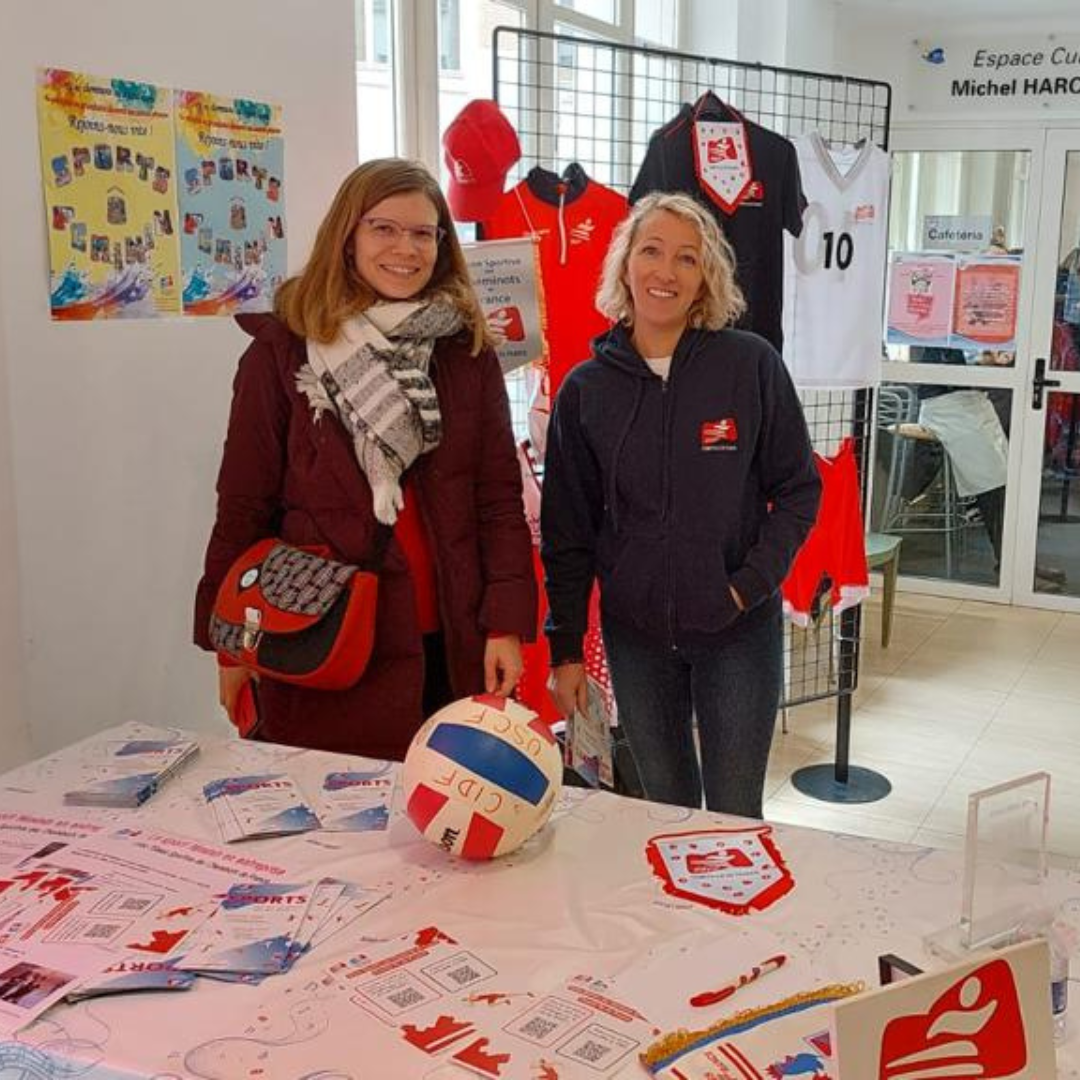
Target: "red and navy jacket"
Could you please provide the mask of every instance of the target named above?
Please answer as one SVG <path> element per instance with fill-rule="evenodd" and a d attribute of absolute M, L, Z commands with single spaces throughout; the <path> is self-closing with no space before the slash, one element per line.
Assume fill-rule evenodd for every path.
<path fill-rule="evenodd" d="M 593 341 L 594 357 L 568 374 L 556 402 L 549 431 L 542 493 L 541 548 L 550 613 L 545 627 L 554 664 L 580 658 L 593 579 L 600 581 L 602 615 L 670 644 L 737 627 L 740 613 L 728 589 L 733 586 L 749 611 L 769 603 L 779 609 L 778 589 L 815 520 L 821 487 L 800 402 L 780 355 L 762 337 L 739 330 L 686 330 L 677 344 L 667 382 L 653 373 L 631 343 L 627 329 L 620 325 Z"/>

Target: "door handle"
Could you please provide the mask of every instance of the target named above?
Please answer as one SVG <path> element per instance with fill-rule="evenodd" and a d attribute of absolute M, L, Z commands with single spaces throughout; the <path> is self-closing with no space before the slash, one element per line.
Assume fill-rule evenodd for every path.
<path fill-rule="evenodd" d="M 1045 378 L 1047 360 L 1040 357 L 1035 360 L 1035 372 L 1032 387 L 1032 408 L 1038 410 L 1042 408 L 1044 397 L 1044 389 L 1049 388 L 1060 387 L 1060 380 Z"/>

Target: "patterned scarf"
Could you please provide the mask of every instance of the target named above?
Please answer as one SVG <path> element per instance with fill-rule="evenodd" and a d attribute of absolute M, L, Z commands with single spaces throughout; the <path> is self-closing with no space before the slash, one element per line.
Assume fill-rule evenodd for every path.
<path fill-rule="evenodd" d="M 356 458 L 372 489 L 375 515 L 380 522 L 392 526 L 403 503 L 399 478 L 418 456 L 439 445 L 442 427 L 436 391 L 428 373 L 432 353 L 438 339 L 458 332 L 464 324 L 460 312 L 442 296 L 426 301 L 379 302 L 346 322 L 336 340 L 326 346 L 307 340 L 308 363 L 297 376 L 297 388 L 308 396 L 317 420 L 325 409 L 333 408 L 352 437 Z"/>

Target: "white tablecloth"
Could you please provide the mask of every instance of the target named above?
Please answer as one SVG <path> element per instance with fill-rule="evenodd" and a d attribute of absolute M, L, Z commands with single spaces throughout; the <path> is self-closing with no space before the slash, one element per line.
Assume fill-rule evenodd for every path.
<path fill-rule="evenodd" d="M 699 1027 L 721 1016 L 688 1008 L 689 995 L 725 983 L 743 969 L 717 970 L 718 945 L 730 940 L 733 954 L 767 956 L 781 950 L 792 958 L 782 970 L 738 992 L 737 1008 L 752 1008 L 825 983 L 858 980 L 876 986 L 878 954 L 893 953 L 925 968 L 936 964 L 923 950 L 923 936 L 957 921 L 960 906 L 961 854 L 776 824 L 772 836 L 795 880 L 795 888 L 766 910 L 736 917 L 666 894 L 647 863 L 644 846 L 657 834 L 745 826 L 742 820 L 567 788 L 548 827 L 522 850 L 489 864 L 460 863 L 420 838 L 407 820 L 396 816 L 387 833 L 352 834 L 313 832 L 295 838 L 248 841 L 250 852 L 311 876 L 332 875 L 394 893 L 355 926 L 364 936 L 389 938 L 435 924 L 509 973 L 522 990 L 547 991 L 579 971 L 625 977 L 630 985 L 643 964 L 681 954 L 686 960 L 647 990 L 667 1003 L 665 1026 L 673 1020 Z M 461 1075 L 394 1039 L 325 980 L 327 966 L 357 944 L 345 941 L 332 952 L 307 954 L 289 973 L 253 987 L 200 980 L 189 993 L 124 995 L 56 1007 L 0 1048 L 0 1080 L 59 1078 L 184 1080 L 353 1080 Z M 344 758 L 229 740 L 204 741 L 201 755 L 141 809 L 128 811 L 66 810 L 69 818 L 103 816 L 123 825 L 140 822 L 219 843 L 213 820 L 200 795 L 208 780 L 280 767 L 304 786 Z M 60 804 L 66 770 L 79 754 L 79 745 L 0 776 L 0 810 Z M 1058 1051 L 1059 1077 L 1080 1078 L 1080 1002 L 1074 965 L 1074 1004 L 1067 1043 Z M 1056 872 L 1046 888 L 1053 899 L 1080 895 L 1080 874 Z M 623 1068 L 622 1077 L 646 1076 L 636 1063 Z"/>

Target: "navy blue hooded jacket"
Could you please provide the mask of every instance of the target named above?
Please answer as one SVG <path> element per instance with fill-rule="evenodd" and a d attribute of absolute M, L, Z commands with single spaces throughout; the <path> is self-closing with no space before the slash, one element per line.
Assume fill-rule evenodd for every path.
<path fill-rule="evenodd" d="M 733 585 L 749 611 L 774 598 L 816 516 L 821 486 L 798 396 L 780 356 L 762 337 L 742 331 L 687 329 L 676 346 L 667 383 L 653 373 L 632 345 L 628 330 L 620 325 L 593 341 L 594 357 L 573 369 L 561 387 L 552 416 L 546 448 L 541 519 L 541 547 L 550 612 L 546 627 L 553 663 L 581 659 L 593 578 L 600 581 L 602 615 L 669 644 L 736 626 L 740 613 L 728 589 Z"/>

